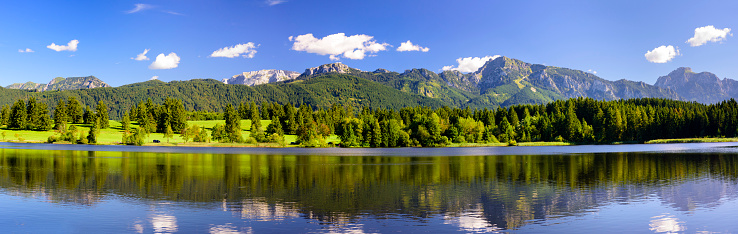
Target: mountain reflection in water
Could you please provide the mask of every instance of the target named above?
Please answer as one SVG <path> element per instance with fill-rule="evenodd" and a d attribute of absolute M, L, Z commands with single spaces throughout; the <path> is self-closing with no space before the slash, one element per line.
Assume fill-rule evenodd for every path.
<path fill-rule="evenodd" d="M 637 230 L 659 232 L 697 231 L 674 212 L 693 214 L 702 210 L 717 209 L 727 203 L 734 204 L 737 197 L 738 157 L 731 153 L 684 153 L 678 154 L 622 153 L 550 155 L 396 157 L 388 156 L 343 156 L 235 155 L 230 154 L 58 151 L 15 149 L 0 149 L 0 195 L 24 198 L 21 202 L 3 206 L 7 211 L 23 211 L 23 202 L 44 201 L 64 208 L 63 212 L 76 212 L 71 207 L 81 208 L 93 213 L 112 202 L 124 207 L 145 207 L 144 214 L 131 215 L 125 228 L 135 232 L 174 232 L 178 231 L 219 232 L 278 232 L 282 228 L 298 228 L 306 232 L 378 232 L 401 229 L 408 231 L 424 231 L 493 232 L 503 230 L 554 227 L 559 223 L 571 223 L 618 205 L 632 205 L 658 203 L 671 208 L 671 213 L 648 215 Z M 228 222 L 204 223 L 223 220 L 203 218 L 203 211 L 228 214 Z M 18 221 L 19 217 L 1 217 L 0 222 Z"/>

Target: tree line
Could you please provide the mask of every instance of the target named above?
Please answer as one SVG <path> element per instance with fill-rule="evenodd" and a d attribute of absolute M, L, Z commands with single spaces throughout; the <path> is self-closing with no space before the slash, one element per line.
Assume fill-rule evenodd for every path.
<path fill-rule="evenodd" d="M 738 103 L 732 99 L 711 105 L 665 99 L 651 98 L 606 101 L 584 98 L 561 100 L 539 105 L 518 105 L 507 108 L 479 109 L 443 107 L 435 108 L 420 106 L 402 108 L 398 110 L 366 107 L 356 108 L 351 104 L 344 105 L 332 104 L 329 108 L 273 102 L 243 102 L 236 106 L 228 103 L 223 112 L 188 112 L 180 99 L 167 98 L 160 105 L 150 100 L 142 101 L 125 111 L 121 120 L 123 131 L 122 143 L 142 144 L 148 133 L 163 133 L 168 140 L 177 132 L 184 140 L 251 143 L 258 142 L 284 143 L 284 135 L 297 135 L 297 143 L 307 146 L 325 146 L 330 135 L 335 134 L 343 147 L 406 147 L 411 146 L 434 147 L 458 143 L 508 143 L 544 141 L 562 141 L 586 144 L 621 142 L 642 142 L 654 139 L 704 137 L 733 137 L 738 135 Z M 30 96 L 27 101 L 20 99 L 11 106 L 5 105 L 0 113 L 0 121 L 9 128 L 45 131 L 54 128 L 63 136 L 55 140 L 77 139 L 77 143 L 94 143 L 99 129 L 108 127 L 108 108 L 102 100 L 92 109 L 88 106 L 82 107 L 74 97 L 59 101 L 52 115 L 47 105 Z M 194 125 L 189 127 L 187 120 L 222 119 L 226 122 L 209 129 Z M 67 123 L 79 123 L 90 124 L 91 128 L 84 138 L 82 134 L 66 136 L 71 131 Z M 245 138 L 241 133 L 241 120 L 250 120 L 250 133 Z M 272 120 L 263 127 L 261 120 Z M 139 127 L 133 128 L 133 121 Z"/>
<path fill-rule="evenodd" d="M 238 111 L 242 119 L 250 118 L 252 122 L 261 119 L 272 119 L 264 134 L 297 134 L 298 143 L 309 146 L 321 145 L 330 134 L 338 135 L 343 147 L 393 147 L 414 146 L 431 147 L 448 145 L 452 143 L 508 143 L 544 141 L 563 141 L 584 144 L 593 144 L 619 142 L 642 142 L 655 139 L 703 137 L 735 137 L 738 133 L 738 103 L 732 99 L 709 105 L 698 103 L 655 98 L 646 98 L 610 101 L 603 101 L 590 98 L 577 98 L 536 105 L 518 105 L 507 108 L 500 107 L 495 110 L 445 107 L 435 108 L 419 106 L 402 108 L 398 110 L 366 107 L 359 109 L 335 104 L 329 108 L 312 108 L 304 104 L 297 108 L 290 104 L 265 103 L 258 107 L 253 103 L 240 105 Z M 262 129 L 252 127 L 252 136 L 258 141 L 262 138 Z"/>

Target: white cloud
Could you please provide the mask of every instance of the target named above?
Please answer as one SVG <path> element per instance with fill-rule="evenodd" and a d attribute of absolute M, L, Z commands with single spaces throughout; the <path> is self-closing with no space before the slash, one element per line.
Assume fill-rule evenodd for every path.
<path fill-rule="evenodd" d="M 688 43 L 693 47 L 700 46 L 708 42 L 718 42 L 726 39 L 728 35 L 732 36 L 730 28 L 716 29 L 713 25 L 709 25 L 704 27 L 696 28 L 694 36 L 685 42 Z"/>
<path fill-rule="evenodd" d="M 484 65 L 487 61 L 496 59 L 501 55 L 493 55 L 495 56 L 476 57 L 472 57 L 460 58 L 456 59 L 457 63 L 458 63 L 458 67 L 452 66 L 454 65 L 449 66 L 445 66 L 441 69 L 444 71 L 449 70 L 455 70 L 466 73 L 470 72 L 474 72 Z"/>
<path fill-rule="evenodd" d="M 64 45 L 56 45 L 55 43 L 51 43 L 53 44 L 47 46 L 47 48 L 57 51 L 57 52 L 62 51 L 75 51 L 77 50 L 77 46 L 79 43 L 79 41 L 75 39 L 76 40 L 71 40 L 66 46 Z"/>
<path fill-rule="evenodd" d="M 138 3 L 140 4 L 134 4 L 135 8 L 127 11 L 124 12 L 128 14 L 129 14 L 138 12 L 153 8 L 153 6 L 148 4 L 144 4 Z"/>
<path fill-rule="evenodd" d="M 654 50 L 649 51 L 645 54 L 645 58 L 650 62 L 655 63 L 664 63 L 668 62 L 674 58 L 675 56 L 679 55 L 679 50 L 671 45 L 667 46 L 662 45 L 662 46 L 652 49 Z"/>
<path fill-rule="evenodd" d="M 265 3 L 270 6 L 278 5 L 279 4 L 284 3 L 287 1 L 285 0 L 266 0 Z"/>
<path fill-rule="evenodd" d="M 397 49 L 397 51 L 403 52 L 406 51 L 417 51 L 428 52 L 430 48 L 426 47 L 422 47 L 418 45 L 414 45 L 409 39 L 407 42 L 403 42 Z"/>
<path fill-rule="evenodd" d="M 234 58 L 240 56 L 247 58 L 253 58 L 257 52 L 255 49 L 259 46 L 254 44 L 253 42 L 249 42 L 244 44 L 238 44 L 232 47 L 225 47 L 217 50 L 212 53 L 209 57 L 219 57 Z"/>
<path fill-rule="evenodd" d="M 173 52 L 168 55 L 165 55 L 162 53 L 157 56 L 155 60 L 149 67 L 149 69 L 170 69 L 178 67 L 178 63 L 180 62 L 180 57 L 178 57 L 176 53 Z"/>
<path fill-rule="evenodd" d="M 159 77 L 157 76 L 153 76 L 148 80 L 158 80 Z"/>
<path fill-rule="evenodd" d="M 146 55 L 149 51 L 149 49 L 145 49 L 142 53 L 137 55 L 135 58 L 130 58 L 138 61 L 149 60 L 149 59 Z"/>
<path fill-rule="evenodd" d="M 590 69 L 587 71 L 589 72 L 596 75 L 597 73 L 597 71 Z"/>
<path fill-rule="evenodd" d="M 323 55 L 329 55 L 330 60 L 339 60 L 341 55 L 345 58 L 357 60 L 363 59 L 369 53 L 376 53 L 380 51 L 385 51 L 390 44 L 384 43 L 378 43 L 374 41 L 372 36 L 362 34 L 349 36 L 348 37 L 343 33 L 336 33 L 320 39 L 314 37 L 313 34 L 306 34 L 295 37 L 290 36 L 289 40 L 294 42 L 292 50 L 301 51 Z"/>
<path fill-rule="evenodd" d="M 29 48 L 24 49 L 26 50 L 20 49 L 19 48 L 18 52 L 23 53 L 32 53 L 36 51 L 34 51 Z"/>
<path fill-rule="evenodd" d="M 183 14 L 178 12 L 167 10 L 163 10 L 162 12 L 174 15 L 183 16 L 185 15 Z"/>

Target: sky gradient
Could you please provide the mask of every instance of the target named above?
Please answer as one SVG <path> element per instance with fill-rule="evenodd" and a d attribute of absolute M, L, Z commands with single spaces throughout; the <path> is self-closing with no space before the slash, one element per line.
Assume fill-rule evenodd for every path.
<path fill-rule="evenodd" d="M 720 77 L 738 79 L 738 49 L 731 31 L 738 23 L 738 1 L 489 1 L 320 1 L 288 0 L 202 1 L 165 1 L 8 1 L 0 12 L 0 85 L 29 81 L 45 84 L 55 77 L 96 76 L 114 87 L 155 78 L 165 81 L 205 78 L 223 79 L 242 72 L 266 69 L 280 69 L 302 72 L 306 68 L 334 62 L 341 62 L 355 68 L 371 71 L 381 68 L 399 72 L 413 68 L 425 68 L 439 72 L 443 69 L 469 67 L 470 63 L 459 65 L 457 58 L 464 62 L 488 56 L 501 55 L 529 62 L 588 71 L 608 80 L 628 79 L 653 84 L 657 78 L 679 67 L 692 67 L 695 72 L 710 71 Z M 698 28 L 704 28 L 698 36 L 690 41 Z"/>

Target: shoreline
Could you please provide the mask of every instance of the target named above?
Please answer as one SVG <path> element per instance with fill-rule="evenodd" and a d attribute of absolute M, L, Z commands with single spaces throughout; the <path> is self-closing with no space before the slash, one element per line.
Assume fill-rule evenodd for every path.
<path fill-rule="evenodd" d="M 143 144 L 137 147 L 178 147 L 201 148 L 330 148 L 353 149 L 385 149 L 408 148 L 466 148 L 489 147 L 511 147 L 520 146 L 524 147 L 541 146 L 592 146 L 615 145 L 640 145 L 663 144 L 688 143 L 717 143 L 738 142 L 738 137 L 733 138 L 684 138 L 662 139 L 656 139 L 643 142 L 614 142 L 607 144 L 582 144 L 574 142 L 519 142 L 514 145 L 510 145 L 507 143 L 453 143 L 446 146 L 436 147 L 340 147 L 336 146 L 318 147 L 304 147 L 294 144 L 289 144 L 281 145 L 277 143 L 232 143 L 210 142 L 193 142 L 179 143 L 181 142 L 169 143 L 164 142 L 156 143 L 152 142 Z M 109 143 L 83 144 L 76 144 L 64 141 L 51 143 L 40 141 L 4 141 L 0 140 L 0 143 L 25 144 L 65 145 L 109 146 L 137 146 L 135 145 L 126 145 L 119 142 Z"/>
<path fill-rule="evenodd" d="M 468 147 L 439 147 L 435 148 L 425 147 L 379 148 L 346 148 L 332 147 L 320 148 L 286 147 L 221 147 L 199 146 L 193 147 L 150 145 L 139 146 L 125 145 L 99 145 L 65 144 L 0 142 L 0 149 L 54 150 L 61 151 L 85 151 L 94 152 L 98 151 L 119 152 L 145 153 L 206 154 L 239 154 L 262 155 L 351 156 L 405 156 L 409 157 L 454 156 L 532 155 L 573 154 L 602 153 L 649 152 L 658 153 L 686 153 L 694 151 L 703 151 L 709 149 L 718 152 L 738 153 L 738 142 L 716 142 L 686 143 L 599 145 L 573 145 L 508 147 L 490 146 Z"/>

